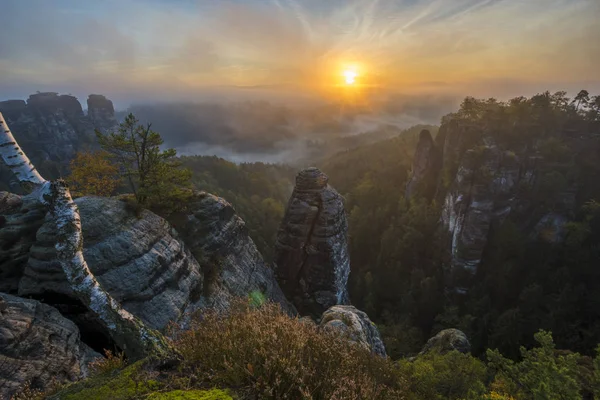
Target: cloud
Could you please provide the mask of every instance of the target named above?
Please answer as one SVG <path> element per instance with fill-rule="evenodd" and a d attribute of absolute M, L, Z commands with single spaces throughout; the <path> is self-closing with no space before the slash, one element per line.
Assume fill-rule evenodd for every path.
<path fill-rule="evenodd" d="M 340 69 L 347 62 L 361 65 L 362 81 L 389 91 L 440 90 L 468 94 L 467 90 L 502 96 L 506 90 L 493 82 L 521 82 L 528 88 L 556 85 L 573 86 L 590 85 L 592 90 L 600 86 L 597 67 L 600 62 L 600 25 L 595 22 L 600 16 L 600 3 L 596 0 L 330 0 L 107 0 L 100 2 L 83 2 L 75 0 L 4 0 L 2 11 L 5 18 L 0 26 L 0 91 L 25 97 L 29 91 L 47 88 L 84 94 L 103 91 L 108 95 L 132 100 L 150 97 L 190 98 L 206 87 L 225 86 L 286 86 L 291 89 L 322 93 L 340 79 Z M 430 82 L 444 82 L 443 87 Z"/>

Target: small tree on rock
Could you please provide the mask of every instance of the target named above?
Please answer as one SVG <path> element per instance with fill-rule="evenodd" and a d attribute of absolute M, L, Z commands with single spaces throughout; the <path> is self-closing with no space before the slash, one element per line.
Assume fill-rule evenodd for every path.
<path fill-rule="evenodd" d="M 118 171 L 118 167 L 112 162 L 110 154 L 105 151 L 98 151 L 94 152 L 78 152 L 75 157 L 70 163 L 71 174 L 67 180 L 71 187 L 71 191 L 74 196 L 83 196 L 87 195 L 102 196 L 108 196 L 112 195 L 119 184 Z"/>
<path fill-rule="evenodd" d="M 151 124 L 144 125 L 140 124 L 133 114 L 129 114 L 119 126 L 116 132 L 112 132 L 105 134 L 95 131 L 102 148 L 115 156 L 115 160 L 139 204 L 156 210 L 171 211 L 191 194 L 187 189 L 190 185 L 191 174 L 189 170 L 181 168 L 181 164 L 176 159 L 176 153 L 174 149 L 161 150 L 161 146 L 164 142 L 159 133 L 151 130 Z"/>

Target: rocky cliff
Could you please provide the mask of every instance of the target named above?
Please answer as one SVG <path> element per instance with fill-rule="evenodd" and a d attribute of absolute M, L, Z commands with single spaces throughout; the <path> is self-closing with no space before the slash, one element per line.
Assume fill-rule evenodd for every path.
<path fill-rule="evenodd" d="M 435 193 L 439 171 L 441 167 L 441 153 L 439 148 L 435 144 L 430 132 L 427 130 L 422 130 L 420 134 L 412 165 L 412 170 L 411 175 L 406 187 L 405 198 L 410 199 L 418 193 L 427 198 L 431 198 Z"/>
<path fill-rule="evenodd" d="M 350 301 L 346 286 L 350 270 L 347 242 L 348 228 L 342 196 L 328 185 L 328 177 L 317 168 L 309 168 L 302 171 L 297 175 L 296 184 L 288 204 L 285 215 L 278 232 L 275 250 L 275 265 L 277 278 L 284 293 L 302 315 L 311 315 L 317 317 L 330 307 L 337 304 L 346 304 Z"/>
<path fill-rule="evenodd" d="M 557 242 L 564 238 L 564 228 L 575 208 L 576 183 L 572 178 L 571 162 L 560 162 L 544 157 L 544 147 L 554 139 L 533 141 L 527 145 L 518 145 L 501 142 L 492 129 L 474 125 L 466 120 L 455 116 L 444 121 L 434 143 L 429 135 L 422 133 L 415 154 L 412 176 L 407 186 L 406 197 L 418 195 L 436 199 L 441 205 L 441 228 L 445 233 L 450 260 L 447 273 L 447 284 L 460 292 L 464 292 L 481 264 L 493 230 L 501 225 L 507 218 L 511 218 L 523 232 L 535 239 Z M 416 191 L 422 185 L 431 185 L 431 181 L 437 183 L 436 196 L 431 196 L 432 190 Z"/>
<path fill-rule="evenodd" d="M 244 223 L 236 214 L 232 206 L 222 199 L 205 193 L 197 193 L 178 221 L 174 221 L 184 234 L 180 235 L 169 222 L 147 210 L 138 213 L 125 201 L 114 198 L 84 197 L 76 200 L 80 212 L 84 237 L 84 255 L 89 267 L 103 287 L 128 311 L 140 318 L 150 327 L 165 330 L 170 323 L 184 323 L 188 315 L 201 308 L 212 307 L 225 310 L 233 297 L 257 295 L 280 304 L 288 313 L 294 314 L 295 310 L 286 300 L 275 279 L 273 271 L 267 266 L 246 231 Z M 3 290 L 16 292 L 21 296 L 35 298 L 57 308 L 61 313 L 79 326 L 83 339 L 99 351 L 103 348 L 112 348 L 113 344 L 93 316 L 77 299 L 73 293 L 56 258 L 55 251 L 55 221 L 42 210 L 30 206 L 29 198 L 0 192 L 0 198 L 6 209 L 4 216 L 5 223 L 0 229 L 0 242 L 4 246 L 2 255 L 8 262 L 0 263 Z"/>
<path fill-rule="evenodd" d="M 95 129 L 110 129 L 116 125 L 112 103 L 103 96 L 92 94 L 88 100 L 88 116 L 84 114 L 82 107 L 76 97 L 69 95 L 60 95 L 54 92 L 31 94 L 26 102 L 22 100 L 9 100 L 0 102 L 0 109 L 18 142 L 44 176 L 51 177 L 57 177 L 67 171 L 69 161 L 73 158 L 77 151 L 95 146 Z M 2 167 L 0 171 L 0 181 L 5 189 L 9 188 L 14 192 L 21 192 L 9 172 Z"/>
<path fill-rule="evenodd" d="M 222 310 L 227 309 L 230 303 L 235 297 L 246 296 L 251 293 L 258 293 L 266 298 L 279 304 L 288 313 L 295 314 L 295 309 L 286 299 L 275 278 L 274 272 L 266 263 L 248 233 L 245 223 L 236 213 L 232 205 L 223 199 L 205 192 L 197 192 L 189 202 L 185 210 L 169 217 L 173 224 L 181 234 L 186 244 L 199 263 L 204 277 L 202 304 Z"/>

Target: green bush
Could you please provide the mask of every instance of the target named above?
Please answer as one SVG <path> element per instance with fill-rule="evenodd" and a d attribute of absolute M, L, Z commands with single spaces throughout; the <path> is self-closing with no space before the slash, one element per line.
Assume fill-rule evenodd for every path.
<path fill-rule="evenodd" d="M 412 360 L 403 360 L 398 363 L 401 375 L 407 379 L 410 393 L 409 398 L 417 400 L 454 399 L 480 399 L 486 391 L 484 382 L 486 378 L 486 365 L 470 355 L 462 354 L 455 350 L 444 355 L 434 352 L 424 356 L 420 356 Z"/>

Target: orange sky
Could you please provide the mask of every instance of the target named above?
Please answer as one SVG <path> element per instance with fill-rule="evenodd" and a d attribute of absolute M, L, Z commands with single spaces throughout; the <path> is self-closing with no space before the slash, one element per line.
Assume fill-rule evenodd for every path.
<path fill-rule="evenodd" d="M 431 92 L 502 96 L 541 90 L 578 89 L 600 90 L 600 23 L 600 0 L 212 0 L 106 0 L 101 2 L 25 0 L 4 0 L 2 8 L 4 22 L 0 27 L 0 90 L 8 96 L 24 96 L 33 90 L 71 91 L 77 93 L 102 92 L 134 97 L 170 95 L 189 97 L 206 87 L 225 86 L 266 86 L 313 93 L 336 93 L 344 81 L 343 70 L 349 65 L 355 66 L 358 73 L 355 87 L 371 91 Z"/>

